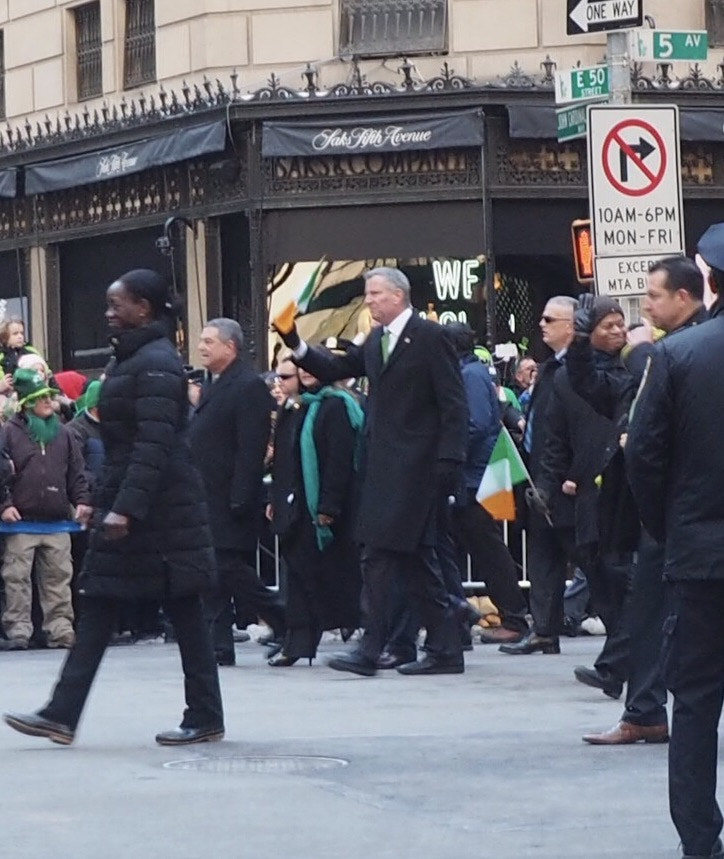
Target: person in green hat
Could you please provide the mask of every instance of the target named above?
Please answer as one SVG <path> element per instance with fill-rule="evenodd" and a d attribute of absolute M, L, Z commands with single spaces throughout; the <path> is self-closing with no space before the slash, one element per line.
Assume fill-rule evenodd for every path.
<path fill-rule="evenodd" d="M 13 375 L 13 385 L 18 397 L 18 412 L 5 426 L 5 454 L 13 464 L 14 475 L 5 498 L 0 504 L 0 515 L 6 534 L 2 573 L 5 589 L 5 606 L 1 619 L 8 639 L 0 646 L 4 649 L 26 649 L 33 631 L 31 615 L 32 599 L 31 573 L 35 564 L 40 605 L 43 613 L 43 627 L 49 647 L 70 648 L 74 639 L 71 594 L 72 563 L 70 550 L 69 517 L 71 506 L 75 507 L 75 519 L 87 525 L 92 512 L 89 487 L 85 476 L 82 455 L 74 440 L 53 409 L 53 391 L 38 371 L 18 368 Z"/>

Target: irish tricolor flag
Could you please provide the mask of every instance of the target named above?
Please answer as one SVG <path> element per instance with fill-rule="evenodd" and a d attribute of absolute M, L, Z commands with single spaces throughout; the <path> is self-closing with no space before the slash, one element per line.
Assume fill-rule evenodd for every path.
<path fill-rule="evenodd" d="M 327 257 L 323 257 L 317 265 L 297 298 L 291 301 L 277 314 L 272 323 L 280 332 L 287 333 L 292 330 L 295 317 L 306 312 L 321 278 L 322 270 Z"/>
<path fill-rule="evenodd" d="M 506 427 L 502 427 L 475 497 L 481 505 L 497 521 L 513 521 L 516 517 L 516 510 L 513 492 L 513 487 L 524 482 L 532 482 L 520 455 Z"/>

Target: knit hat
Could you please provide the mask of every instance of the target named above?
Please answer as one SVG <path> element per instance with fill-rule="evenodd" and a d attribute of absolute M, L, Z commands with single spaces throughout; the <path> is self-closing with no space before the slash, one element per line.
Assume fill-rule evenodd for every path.
<path fill-rule="evenodd" d="M 594 328 L 601 322 L 603 318 L 610 314 L 615 313 L 624 316 L 624 312 L 619 303 L 609 296 L 603 295 L 594 297 L 592 319 L 592 328 Z"/>
<path fill-rule="evenodd" d="M 13 386 L 18 398 L 18 406 L 22 407 L 45 395 L 52 395 L 60 393 L 55 389 L 50 388 L 41 374 L 37 370 L 25 369 L 20 368 L 16 370 L 13 376 Z"/>
<path fill-rule="evenodd" d="M 74 370 L 68 370 L 55 373 L 54 377 L 61 391 L 65 396 L 74 401 L 80 397 L 87 382 L 86 376 Z"/>
<path fill-rule="evenodd" d="M 97 407 L 100 399 L 101 385 L 102 384 L 100 380 L 93 380 L 88 384 L 84 393 L 82 396 L 82 408 L 87 411 Z"/>

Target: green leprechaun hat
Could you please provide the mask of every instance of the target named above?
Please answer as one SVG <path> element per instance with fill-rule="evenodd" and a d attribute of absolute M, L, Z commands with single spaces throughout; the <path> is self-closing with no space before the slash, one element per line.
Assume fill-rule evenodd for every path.
<path fill-rule="evenodd" d="M 54 395 L 59 393 L 57 389 L 50 388 L 40 372 L 32 369 L 17 369 L 13 376 L 13 386 L 18 398 L 18 406 L 22 407 L 45 395 Z"/>

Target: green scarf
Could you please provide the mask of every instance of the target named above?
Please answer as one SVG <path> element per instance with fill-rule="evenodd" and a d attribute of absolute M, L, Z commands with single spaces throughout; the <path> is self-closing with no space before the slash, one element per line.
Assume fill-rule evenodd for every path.
<path fill-rule="evenodd" d="M 300 436 L 300 447 L 303 483 L 307 502 L 307 507 L 315 527 L 318 546 L 321 552 L 333 541 L 333 534 L 330 527 L 318 524 L 318 510 L 320 487 L 320 481 L 318 457 L 313 434 L 315 421 L 323 400 L 329 397 L 340 397 L 345 405 L 348 419 L 357 436 L 354 461 L 355 471 L 358 466 L 358 456 L 361 439 L 361 431 L 364 421 L 364 414 L 359 404 L 352 394 L 339 388 L 323 387 L 317 393 L 303 393 L 301 399 L 308 407 L 303 423 Z"/>
<path fill-rule="evenodd" d="M 30 437 L 43 449 L 55 439 L 59 434 L 61 425 L 58 417 L 55 413 L 46 419 L 41 418 L 33 413 L 31 409 L 26 409 L 25 416 L 27 420 Z"/>

